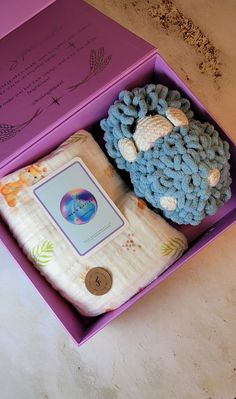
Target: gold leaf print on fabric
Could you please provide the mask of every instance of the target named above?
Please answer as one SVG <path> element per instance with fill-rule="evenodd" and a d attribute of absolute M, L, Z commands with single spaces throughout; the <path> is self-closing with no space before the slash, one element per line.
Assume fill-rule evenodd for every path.
<path fill-rule="evenodd" d="M 87 140 L 88 138 L 88 136 L 79 132 L 76 133 L 71 136 L 63 143 L 62 143 L 61 147 L 63 147 L 67 145 L 79 142 L 80 144 L 84 144 Z"/>
<path fill-rule="evenodd" d="M 165 256 L 169 256 L 174 257 L 176 258 L 180 256 L 186 248 L 186 244 L 185 241 L 178 237 L 176 237 L 168 240 L 167 242 L 162 244 L 160 250 L 162 255 Z"/>

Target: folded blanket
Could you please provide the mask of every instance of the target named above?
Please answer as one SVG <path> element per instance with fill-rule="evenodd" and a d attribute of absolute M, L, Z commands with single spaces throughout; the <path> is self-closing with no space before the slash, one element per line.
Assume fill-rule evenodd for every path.
<path fill-rule="evenodd" d="M 87 131 L 79 131 L 73 135 L 54 151 L 34 164 L 19 170 L 3 178 L 0 183 L 0 212 L 25 254 L 40 272 L 82 315 L 95 316 L 118 307 L 147 285 L 174 262 L 188 246 L 185 237 L 162 218 L 146 207 L 145 202 L 137 198 L 128 188 L 111 165 L 97 143 Z M 76 157 L 80 157 L 128 221 L 129 226 L 104 246 L 87 258 L 82 258 L 76 255 L 69 244 L 56 229 L 50 219 L 41 208 L 34 197 L 29 195 L 28 187 L 33 185 Z M 88 290 L 87 277 L 93 268 L 109 274 L 100 277 L 108 278 L 108 291 L 101 295 L 96 295 Z"/>

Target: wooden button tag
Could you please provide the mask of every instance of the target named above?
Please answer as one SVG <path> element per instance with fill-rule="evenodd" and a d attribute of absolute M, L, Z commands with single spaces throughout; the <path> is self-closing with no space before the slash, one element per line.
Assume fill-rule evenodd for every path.
<path fill-rule="evenodd" d="M 88 272 L 85 278 L 85 284 L 88 291 L 94 295 L 98 296 L 106 294 L 111 288 L 112 286 L 112 279 L 111 275 L 106 269 L 99 267 L 95 267 Z"/>

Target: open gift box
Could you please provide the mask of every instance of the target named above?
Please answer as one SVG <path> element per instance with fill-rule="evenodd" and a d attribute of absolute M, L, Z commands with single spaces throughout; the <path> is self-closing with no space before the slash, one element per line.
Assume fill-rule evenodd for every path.
<path fill-rule="evenodd" d="M 61 143 L 74 132 L 81 128 L 88 129 L 103 148 L 103 135 L 98 123 L 107 113 L 109 107 L 117 97 L 121 90 L 144 85 L 151 82 L 165 84 L 170 88 L 177 88 L 191 101 L 191 105 L 198 119 L 212 122 L 223 138 L 229 142 L 231 155 L 232 197 L 214 216 L 205 218 L 198 226 L 175 226 L 186 235 L 189 243 L 189 249 L 183 256 L 148 286 L 119 308 L 96 318 L 81 317 L 75 309 L 55 291 L 31 264 L 22 252 L 2 220 L 0 226 L 0 239 L 58 318 L 77 343 L 83 343 L 182 265 L 190 258 L 236 221 L 236 148 L 230 139 L 204 107 L 172 70 L 153 47 L 109 19 L 82 1 L 76 0 L 58 0 L 0 41 L 0 53 L 3 57 L 0 68 L 0 159 L 1 177 L 44 156 Z M 99 68 L 94 66 L 100 56 Z"/>

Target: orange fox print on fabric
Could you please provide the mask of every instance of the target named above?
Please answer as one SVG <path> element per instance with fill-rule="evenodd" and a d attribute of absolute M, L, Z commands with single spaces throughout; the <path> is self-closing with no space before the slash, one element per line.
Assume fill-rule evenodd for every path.
<path fill-rule="evenodd" d="M 47 170 L 46 168 L 41 168 L 40 164 L 34 164 L 27 167 L 19 173 L 18 178 L 18 179 L 14 181 L 8 182 L 5 184 L 0 182 L 0 194 L 4 196 L 5 200 L 10 207 L 15 207 L 16 205 L 16 200 L 17 196 L 23 187 L 27 186 L 31 186 L 38 181 L 43 177 L 44 177 Z"/>

